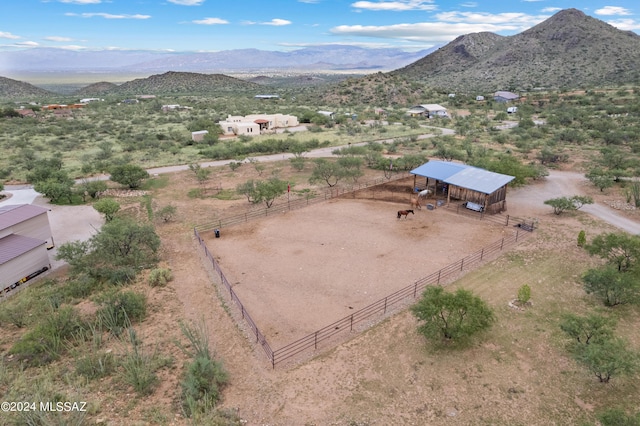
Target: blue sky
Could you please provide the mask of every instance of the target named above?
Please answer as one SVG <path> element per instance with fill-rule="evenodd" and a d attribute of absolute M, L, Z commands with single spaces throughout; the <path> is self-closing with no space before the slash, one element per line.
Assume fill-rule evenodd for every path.
<path fill-rule="evenodd" d="M 76 50 L 131 49 L 179 51 L 215 51 L 246 48 L 256 48 L 264 50 L 291 50 L 309 46 L 345 44 L 367 47 L 395 47 L 407 50 L 418 50 L 444 44 L 463 34 L 488 31 L 503 35 L 516 34 L 541 22 L 561 9 L 576 8 L 591 16 L 607 22 L 620 29 L 640 33 L 640 5 L 638 0 L 570 1 L 566 0 L 456 1 L 428 0 L 170 0 L 8 0 L 0 5 L 0 50 L 17 50 L 36 47 L 56 47 Z"/>

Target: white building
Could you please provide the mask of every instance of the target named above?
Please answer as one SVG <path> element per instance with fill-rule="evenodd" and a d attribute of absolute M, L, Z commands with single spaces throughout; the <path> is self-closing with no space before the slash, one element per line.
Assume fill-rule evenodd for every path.
<path fill-rule="evenodd" d="M 291 115 L 279 114 L 255 114 L 244 116 L 233 116 L 229 115 L 226 120 L 218 122 L 225 136 L 239 135 L 256 135 L 264 133 L 275 132 L 275 129 L 292 127 L 299 125 L 297 117 Z"/>
<path fill-rule="evenodd" d="M 22 204 L 18 205 L 5 205 L 0 207 L 0 293 L 5 294 L 17 285 L 28 280 L 31 275 L 45 271 L 51 267 L 47 249 L 53 247 L 53 239 L 48 218 L 47 209 L 29 204 Z"/>
<path fill-rule="evenodd" d="M 206 130 L 202 130 L 200 131 L 195 131 L 191 133 L 192 140 L 196 142 L 202 141 L 204 138 L 209 132 Z"/>
<path fill-rule="evenodd" d="M 441 105 L 435 104 L 420 104 L 413 107 L 406 113 L 413 116 L 425 116 L 429 118 L 438 117 L 448 117 L 447 109 Z"/>

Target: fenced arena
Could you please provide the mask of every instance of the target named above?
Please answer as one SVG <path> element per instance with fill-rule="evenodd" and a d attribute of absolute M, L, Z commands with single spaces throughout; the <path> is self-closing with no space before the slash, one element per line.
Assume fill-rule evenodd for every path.
<path fill-rule="evenodd" d="M 272 366 L 310 354 L 349 336 L 414 301 L 427 285 L 446 284 L 480 262 L 493 258 L 501 251 L 514 245 L 529 233 L 519 228 L 495 221 L 480 221 L 477 217 L 456 214 L 455 209 L 419 210 L 406 218 L 396 219 L 397 210 L 407 208 L 411 190 L 398 191 L 396 202 L 379 188 L 375 191 L 381 198 L 364 199 L 353 192 L 342 192 L 321 202 L 309 203 L 309 208 L 287 209 L 285 205 L 274 206 L 265 214 L 270 220 L 242 220 L 230 226 L 220 219 L 217 229 L 209 225 L 195 228 L 194 233 L 208 260 L 223 284 L 223 292 L 239 307 L 240 314 L 249 326 L 249 333 L 264 350 Z"/>

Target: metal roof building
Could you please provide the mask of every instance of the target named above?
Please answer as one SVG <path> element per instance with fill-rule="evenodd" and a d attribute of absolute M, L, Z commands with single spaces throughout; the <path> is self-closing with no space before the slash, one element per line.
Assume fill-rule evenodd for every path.
<path fill-rule="evenodd" d="M 428 189 L 431 178 L 435 189 L 440 181 L 447 185 L 447 202 L 449 203 L 452 198 L 464 201 L 469 201 L 482 206 L 484 210 L 494 213 L 506 210 L 506 186 L 516 177 L 493 172 L 459 163 L 440 161 L 430 161 L 414 169 L 410 173 L 414 175 L 414 185 L 417 189 L 417 176 L 426 177 L 426 185 Z"/>
<path fill-rule="evenodd" d="M 51 268 L 47 248 L 53 247 L 53 239 L 48 218 L 47 209 L 29 204 L 20 204 L 18 205 L 4 205 L 0 207 L 0 294 L 4 294 L 17 284 L 26 281 L 30 275 Z"/>

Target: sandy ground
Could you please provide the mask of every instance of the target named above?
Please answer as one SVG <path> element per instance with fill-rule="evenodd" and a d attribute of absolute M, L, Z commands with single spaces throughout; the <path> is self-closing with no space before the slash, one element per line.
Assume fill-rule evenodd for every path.
<path fill-rule="evenodd" d="M 455 214 L 445 208 L 416 210 L 406 218 L 397 219 L 395 211 L 407 208 L 405 204 L 368 200 L 339 199 L 263 220 L 223 229 L 220 238 L 215 238 L 210 230 L 203 235 L 209 248 L 219 262 L 233 288 L 274 349 L 280 347 L 351 314 L 480 249 L 489 242 L 496 241 L 515 232 L 512 228 Z"/>

